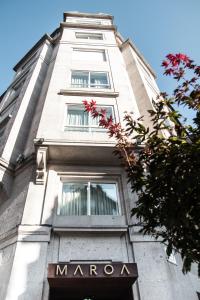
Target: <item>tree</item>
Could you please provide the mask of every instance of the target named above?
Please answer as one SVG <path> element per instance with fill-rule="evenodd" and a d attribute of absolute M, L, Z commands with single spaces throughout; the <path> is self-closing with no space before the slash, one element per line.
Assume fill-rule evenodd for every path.
<path fill-rule="evenodd" d="M 195 65 L 192 60 L 183 54 L 168 54 L 162 64 L 165 70 L 164 74 L 171 76 L 180 83 L 175 90 L 171 98 L 165 93 L 161 93 L 156 100 L 153 101 L 153 109 L 149 111 L 153 126 L 152 130 L 144 126 L 142 117 L 135 120 L 131 114 L 125 113 L 124 120 L 126 124 L 124 129 L 120 123 L 114 123 L 112 116 L 106 118 L 106 111 L 102 109 L 97 108 L 95 101 L 90 101 L 84 100 L 85 110 L 90 113 L 94 118 L 99 117 L 99 125 L 107 129 L 110 137 L 115 137 L 116 143 L 114 152 L 122 161 L 125 167 L 132 191 L 137 193 L 138 199 L 135 206 L 130 213 L 135 216 L 142 227 L 141 232 L 144 234 L 149 234 L 160 240 L 167 245 L 167 254 L 170 255 L 173 249 L 181 254 L 183 261 L 183 273 L 189 272 L 192 263 L 197 263 L 200 276 L 200 87 L 199 83 L 200 71 L 200 66 Z M 195 111 L 195 116 L 193 125 L 185 126 L 180 123 L 180 113 L 174 109 L 174 104 L 179 106 L 183 105 Z M 190 76 L 190 80 L 185 78 Z"/>

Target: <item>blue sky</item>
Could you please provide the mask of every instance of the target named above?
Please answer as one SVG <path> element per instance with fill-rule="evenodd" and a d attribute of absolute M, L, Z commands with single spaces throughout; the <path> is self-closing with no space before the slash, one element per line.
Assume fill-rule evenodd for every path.
<path fill-rule="evenodd" d="M 22 57 L 40 38 L 45 33 L 50 33 L 57 28 L 62 20 L 63 11 L 102 12 L 112 14 L 119 31 L 125 39 L 129 37 L 135 44 L 155 71 L 157 75 L 157 80 L 160 90 L 170 92 L 176 84 L 162 75 L 163 71 L 160 66 L 163 59 L 166 54 L 180 52 L 185 53 L 200 64 L 200 31 L 199 33 L 200 0 L 151 0 L 153 1 L 144 0 L 59 0 L 0 0 L 0 34 L 1 38 L 0 59 L 0 95 L 11 82 L 14 73 L 12 68 Z"/>

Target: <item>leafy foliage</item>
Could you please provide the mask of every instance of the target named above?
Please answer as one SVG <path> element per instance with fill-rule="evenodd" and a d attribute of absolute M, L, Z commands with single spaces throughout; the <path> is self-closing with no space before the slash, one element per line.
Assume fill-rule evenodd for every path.
<path fill-rule="evenodd" d="M 138 199 L 136 203 L 136 207 L 132 209 L 132 215 L 135 215 L 142 225 L 141 233 L 149 234 L 167 244 L 167 254 L 170 255 L 173 249 L 181 254 L 183 261 L 183 273 L 189 272 L 192 263 L 197 263 L 200 276 L 200 86 L 198 82 L 200 75 L 200 66 L 195 65 L 192 60 L 183 54 L 168 54 L 162 64 L 165 69 L 164 74 L 169 75 L 179 82 L 178 86 L 174 91 L 173 97 L 169 98 L 167 94 L 161 93 L 153 103 L 153 108 L 149 111 L 154 129 L 150 131 L 143 123 L 142 118 L 135 120 L 131 114 L 125 114 L 124 119 L 127 125 L 123 129 L 120 123 L 114 123 L 112 117 L 107 118 L 105 110 L 98 110 L 95 101 L 84 101 L 85 109 L 100 120 L 99 124 L 107 129 L 110 137 L 115 136 L 116 142 L 115 154 L 123 161 L 127 172 L 128 179 L 131 185 L 132 191 L 137 193 Z M 179 120 L 181 116 L 179 112 L 173 109 L 173 104 L 182 105 L 194 110 L 196 114 L 193 125 L 187 126 L 183 126 Z M 190 79 L 185 78 L 191 73 L 195 75 Z"/>

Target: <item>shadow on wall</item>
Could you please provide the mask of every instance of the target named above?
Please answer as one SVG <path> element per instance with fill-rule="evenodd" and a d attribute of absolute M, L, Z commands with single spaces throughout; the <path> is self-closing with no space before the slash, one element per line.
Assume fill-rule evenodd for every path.
<path fill-rule="evenodd" d="M 52 225 L 48 223 L 52 223 L 53 215 L 55 213 L 57 206 L 57 198 L 54 198 L 54 205 L 52 211 L 51 209 L 51 214 L 45 224 L 41 223 L 39 229 L 31 232 L 31 235 L 27 236 L 20 242 L 17 245 L 12 271 L 7 293 L 5 300 L 37 300 L 48 299 L 49 293 L 49 287 L 47 279 L 47 273 L 48 261 L 51 260 L 51 254 L 49 240 L 50 242 L 51 231 Z"/>
<path fill-rule="evenodd" d="M 35 182 L 36 166 L 34 155 L 30 150 L 34 151 L 33 139 L 36 137 L 36 131 L 38 128 L 43 108 L 45 102 L 45 98 L 51 78 L 50 75 L 46 81 L 46 74 L 54 66 L 54 62 L 48 68 L 45 61 L 44 68 L 39 69 L 38 79 L 31 93 L 28 97 L 32 99 L 27 104 L 26 110 L 16 137 L 15 143 L 12 146 L 12 150 L 9 168 L 4 172 L 3 176 L 0 180 L 0 241 L 2 237 L 8 240 L 13 237 L 10 232 L 16 235 L 22 221 L 23 213 L 29 188 L 29 184 Z M 3 289 L 1 289 L 2 285 L 2 281 L 0 280 L 0 300 L 23 299 L 38 299 L 37 297 L 27 296 L 27 286 L 34 286 L 34 281 L 38 282 L 37 276 L 41 276 L 42 272 L 38 272 L 39 261 L 45 262 L 46 258 L 45 252 L 47 248 L 47 242 L 36 241 L 32 241 L 32 237 L 40 241 L 42 234 L 37 231 L 28 235 L 27 240 L 16 243 L 16 250 L 9 260 L 9 264 L 12 271 L 12 275 L 9 281 L 9 273 L 7 282 L 3 283 Z M 1 154 L 8 140 L 8 136 L 14 125 L 13 124 L 20 108 L 21 102 L 31 79 L 32 71 L 27 76 L 24 88 L 19 96 L 15 110 L 5 133 L 4 139 L 0 147 Z M 17 290 L 6 296 L 6 288 L 8 292 L 9 286 L 14 286 Z M 0 262 L 0 277 L 4 275 L 4 264 Z M 17 291 L 24 289 L 23 294 L 17 298 Z M 29 154 L 25 158 L 23 152 L 29 149 Z M 19 153 L 23 159 L 17 162 L 17 158 Z M 38 225 L 48 229 L 50 232 L 50 227 L 41 224 Z M 44 84 L 43 77 L 45 80 L 45 91 L 43 88 Z M 21 280 L 23 283 L 23 287 L 19 285 Z M 31 271 L 34 276 L 29 278 Z M 36 199 L 33 201 L 40 201 L 40 199 Z M 1 250 L 4 251 L 3 244 Z M 39 286 L 35 286 L 36 291 Z M 6 270 L 8 274 L 10 271 Z"/>

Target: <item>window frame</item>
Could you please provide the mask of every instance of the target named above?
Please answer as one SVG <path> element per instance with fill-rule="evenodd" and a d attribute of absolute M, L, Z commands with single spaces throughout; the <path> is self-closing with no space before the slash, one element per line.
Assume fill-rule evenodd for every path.
<path fill-rule="evenodd" d="M 99 133 L 99 132 L 101 133 L 106 131 L 106 129 L 102 128 L 98 125 L 93 125 L 91 122 L 92 118 L 91 114 L 88 113 L 88 125 L 71 125 L 67 123 L 68 119 L 68 115 L 69 107 L 72 106 L 82 107 L 84 111 L 84 105 L 80 103 L 66 103 L 65 116 L 64 128 L 64 132 L 81 132 L 92 133 L 90 132 Z M 101 104 L 97 104 L 97 108 L 103 109 L 110 108 L 112 112 L 111 113 L 112 117 L 115 122 L 116 119 L 115 114 L 114 105 L 110 105 L 106 104 L 107 105 Z M 74 128 L 74 127 L 78 129 L 78 128 L 83 129 L 85 128 L 85 130 L 67 130 L 67 128 Z"/>
<path fill-rule="evenodd" d="M 58 194 L 58 203 L 56 213 L 57 216 L 64 217 L 88 217 L 92 216 L 96 217 L 101 216 L 99 217 L 106 216 L 115 217 L 122 216 L 122 207 L 120 197 L 120 184 L 119 177 L 101 176 L 85 176 L 87 175 L 79 176 L 72 176 L 68 175 L 70 176 L 64 176 L 60 177 L 59 189 Z M 102 215 L 100 214 L 91 214 L 91 206 L 89 207 L 87 206 L 87 214 L 79 215 L 64 215 L 60 214 L 62 202 L 63 190 L 63 185 L 66 183 L 77 183 L 75 182 L 80 183 L 98 183 L 98 182 L 103 184 L 110 183 L 115 184 L 116 188 L 116 193 L 117 199 L 116 204 L 117 202 L 117 213 L 115 214 Z M 87 200 L 87 204 L 88 206 L 88 198 Z"/>
<path fill-rule="evenodd" d="M 82 19 L 80 20 L 76 20 L 76 23 L 84 24 L 89 25 L 102 25 L 102 21 L 100 20 L 96 20 L 86 19 Z"/>
<path fill-rule="evenodd" d="M 110 79 L 109 72 L 105 71 L 99 71 L 81 70 L 71 70 L 71 87 L 74 88 L 87 88 L 92 89 L 90 88 L 97 89 L 111 89 L 111 84 Z M 80 73 L 84 74 L 88 73 L 88 79 L 87 86 L 79 86 L 82 84 L 74 84 L 72 83 L 73 73 Z M 106 84 L 92 84 L 91 81 L 91 74 L 93 73 L 102 74 L 106 74 L 107 82 Z"/>
<path fill-rule="evenodd" d="M 75 37 L 76 39 L 91 40 L 104 40 L 104 36 L 103 33 L 86 32 L 75 32 Z M 95 36 L 98 36 L 102 38 L 91 38 Z M 81 36 L 82 34 L 82 37 L 78 37 L 79 34 Z"/>

